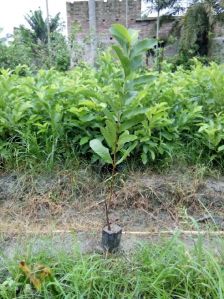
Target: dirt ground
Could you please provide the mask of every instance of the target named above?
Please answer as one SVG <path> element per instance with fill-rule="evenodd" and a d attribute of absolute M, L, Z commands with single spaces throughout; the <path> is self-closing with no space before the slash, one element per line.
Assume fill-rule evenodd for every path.
<path fill-rule="evenodd" d="M 60 253 L 69 254 L 77 250 L 83 253 L 102 253 L 101 242 L 102 228 L 105 224 L 104 207 L 104 201 L 108 193 L 108 184 L 106 180 L 102 181 L 98 176 L 87 169 L 74 173 L 63 171 L 52 173 L 36 175 L 25 173 L 13 172 L 0 174 L 0 267 L 4 268 L 5 260 L 12 259 L 17 261 L 26 260 L 31 256 L 37 255 L 43 252 L 51 257 Z M 174 171 L 162 175 L 150 172 L 135 172 L 117 177 L 115 191 L 110 209 L 110 219 L 112 223 L 121 224 L 123 231 L 120 252 L 125 255 L 144 243 L 149 244 L 163 242 L 177 237 L 186 244 L 186 248 L 191 247 L 199 240 L 200 236 L 191 234 L 192 231 L 206 232 L 202 238 L 204 246 L 215 253 L 223 252 L 224 244 L 223 240 L 224 234 L 224 177 L 210 177 L 202 178 L 193 169 L 185 171 Z M 209 234 L 208 231 L 216 234 Z"/>
<path fill-rule="evenodd" d="M 34 253 L 45 248 L 53 253 L 58 250 L 71 251 L 76 243 L 82 252 L 100 251 L 101 229 L 105 225 L 104 206 L 104 200 L 108 193 L 108 184 L 88 170 L 82 170 L 77 173 L 63 172 L 35 175 L 13 172 L 0 174 L 0 252 L 8 257 L 17 255 L 22 256 L 28 252 Z M 156 242 L 171 235 L 160 235 L 161 230 L 173 232 L 178 230 L 191 231 L 199 230 L 224 231 L 224 178 L 208 177 L 204 179 L 195 175 L 194 170 L 182 172 L 176 171 L 162 175 L 149 172 L 136 172 L 117 178 L 115 192 L 110 209 L 110 221 L 121 225 L 125 233 L 122 237 L 122 250 L 127 251 L 131 250 L 141 242 Z M 217 243 L 220 238 L 205 236 L 204 239 L 207 245 L 213 248 L 221 248 Z M 188 245 L 193 244 L 198 237 L 184 235 L 180 237 Z M 128 232 L 148 232 L 155 233 L 154 235 L 128 234 Z"/>
<path fill-rule="evenodd" d="M 98 248 L 98 237 L 105 222 L 104 211 L 104 200 L 108 193 L 108 185 L 95 174 L 88 170 L 82 170 L 76 173 L 72 173 L 64 171 L 46 174 L 34 175 L 15 172 L 0 174 L 0 218 L 1 248 L 7 248 L 7 253 L 15 242 L 19 243 L 28 234 L 30 239 L 37 235 L 50 235 L 55 231 L 60 231 L 59 235 L 54 235 L 50 240 L 56 244 L 58 239 L 65 238 L 63 244 L 71 244 L 70 238 L 75 234 L 80 244 L 84 243 L 85 251 L 89 248 Z M 164 175 L 148 172 L 134 172 L 117 179 L 115 192 L 110 209 L 110 219 L 112 223 L 116 223 L 122 226 L 124 232 L 153 232 L 183 230 L 215 230 L 224 231 L 224 178 L 207 177 L 203 179 L 192 169 L 185 171 L 174 171 Z M 142 240 L 150 240 L 149 236 L 123 235 L 123 246 L 125 250 Z M 41 237 L 34 239 L 41 243 Z M 58 244 L 53 246 L 57 248 Z"/>

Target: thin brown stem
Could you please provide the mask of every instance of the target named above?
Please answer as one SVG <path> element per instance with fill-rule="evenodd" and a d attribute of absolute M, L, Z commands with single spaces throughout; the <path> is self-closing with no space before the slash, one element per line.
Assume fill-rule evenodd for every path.
<path fill-rule="evenodd" d="M 112 173 L 111 179 L 110 190 L 108 203 L 108 205 L 106 200 L 105 202 L 106 219 L 107 222 L 108 230 L 111 230 L 108 213 L 108 206 L 110 207 L 112 199 L 114 186 L 114 180 L 116 164 L 116 148 L 113 156 Z"/>
<path fill-rule="evenodd" d="M 114 182 L 115 171 L 116 165 L 116 157 L 115 153 L 113 159 L 112 172 L 111 179 L 110 188 L 110 192 L 108 204 L 110 206 L 112 199 L 113 194 Z"/>
<path fill-rule="evenodd" d="M 109 218 L 109 214 L 107 200 L 104 201 L 105 205 L 105 209 L 106 219 L 108 229 L 110 232 L 111 228 Z"/>
<path fill-rule="evenodd" d="M 116 155 L 118 144 L 117 145 L 118 141 L 118 136 L 119 124 L 117 124 L 117 131 L 115 145 L 113 156 L 112 172 L 111 179 L 110 190 L 110 194 L 108 204 L 110 206 L 112 200 L 114 185 L 114 181 L 116 166 Z"/>
<path fill-rule="evenodd" d="M 105 204 L 106 218 L 107 222 L 108 230 L 111 230 L 109 219 L 108 213 L 109 215 L 108 207 L 110 207 L 113 195 L 114 189 L 114 181 L 116 166 L 116 154 L 117 150 L 118 136 L 119 124 L 117 124 L 117 133 L 116 138 L 114 151 L 113 156 L 112 172 L 111 179 L 110 190 L 108 204 L 107 203 L 105 200 Z"/>

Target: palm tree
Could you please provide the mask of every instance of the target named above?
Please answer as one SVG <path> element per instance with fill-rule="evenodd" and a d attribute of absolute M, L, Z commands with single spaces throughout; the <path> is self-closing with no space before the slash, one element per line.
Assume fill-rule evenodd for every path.
<path fill-rule="evenodd" d="M 32 12 L 25 17 L 26 21 L 27 21 L 31 28 L 32 29 L 27 29 L 30 33 L 33 39 L 36 43 L 40 42 L 44 44 L 48 44 L 48 29 L 50 33 L 52 33 L 56 31 L 60 28 L 60 13 L 59 13 L 54 17 L 49 19 L 44 20 L 41 10 L 37 10 L 33 12 Z"/>
<path fill-rule="evenodd" d="M 219 16 L 224 13 L 224 0 L 194 0 L 191 6 L 195 5 L 193 4 L 202 3 L 205 8 L 208 14 L 213 15 Z"/>
<path fill-rule="evenodd" d="M 51 18 L 44 19 L 43 15 L 41 10 L 32 11 L 26 15 L 25 19 L 29 25 L 29 27 L 21 26 L 15 30 L 14 38 L 17 42 L 25 46 L 32 51 L 33 55 L 33 60 L 34 64 L 42 67 L 43 65 L 49 67 L 56 64 L 54 59 L 59 54 L 56 50 L 60 43 L 63 49 L 66 53 L 66 42 L 64 38 L 60 32 L 61 26 L 60 15 L 59 13 Z"/>
<path fill-rule="evenodd" d="M 159 40 L 160 22 L 161 12 L 162 10 L 169 9 L 168 13 L 165 14 L 172 15 L 173 15 L 183 10 L 183 7 L 180 5 L 179 0 L 146 0 L 146 1 L 148 4 L 147 8 L 149 12 L 156 11 L 157 13 L 156 32 L 156 38 L 158 42 Z"/>
<path fill-rule="evenodd" d="M 156 11 L 157 12 L 156 25 L 156 38 L 157 42 L 156 51 L 156 64 L 159 69 L 159 42 L 160 24 L 161 12 L 166 9 L 167 10 L 168 8 L 169 12 L 167 14 L 171 16 L 183 10 L 183 8 L 180 4 L 179 0 L 145 0 L 148 4 L 147 8 L 148 12 Z"/>

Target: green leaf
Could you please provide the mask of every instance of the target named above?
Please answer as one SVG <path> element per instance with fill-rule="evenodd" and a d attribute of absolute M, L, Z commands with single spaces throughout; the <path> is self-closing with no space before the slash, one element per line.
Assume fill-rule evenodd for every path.
<path fill-rule="evenodd" d="M 131 71 L 130 66 L 130 62 L 127 56 L 124 55 L 122 51 L 118 46 L 114 45 L 112 47 L 116 53 L 119 59 L 124 71 L 126 78 L 129 74 L 130 76 Z"/>
<path fill-rule="evenodd" d="M 150 109 L 148 108 L 138 107 L 140 108 L 137 108 L 127 112 L 125 115 L 124 113 L 125 119 L 132 119 L 136 116 L 143 115 Z"/>
<path fill-rule="evenodd" d="M 149 150 L 149 151 L 151 155 L 152 160 L 155 160 L 155 152 L 150 149 Z"/>
<path fill-rule="evenodd" d="M 133 45 L 137 43 L 139 34 L 138 31 L 139 30 L 131 29 L 132 28 L 128 29 L 129 34 L 131 38 L 131 44 Z"/>
<path fill-rule="evenodd" d="M 108 145 L 112 150 L 114 153 L 115 149 L 117 136 L 117 133 L 116 122 L 112 120 L 107 120 L 106 122 L 106 126 L 105 128 L 101 128 L 101 132 L 106 141 Z"/>
<path fill-rule="evenodd" d="M 123 48 L 123 43 L 126 43 L 129 47 L 131 43 L 131 36 L 129 32 L 123 25 L 119 24 L 113 24 L 111 28 L 110 27 L 110 31 L 112 35 L 120 44 Z"/>
<path fill-rule="evenodd" d="M 134 100 L 135 100 L 138 93 L 136 92 L 138 91 L 133 91 L 133 85 L 130 84 L 131 81 L 130 80 L 128 86 L 126 85 L 128 91 L 123 97 L 125 107 L 126 106 L 130 106 Z"/>
<path fill-rule="evenodd" d="M 148 161 L 148 158 L 146 153 L 144 151 L 141 155 L 141 159 L 144 165 L 146 165 Z"/>
<path fill-rule="evenodd" d="M 129 131 L 127 130 L 121 134 L 118 140 L 118 150 L 120 150 L 124 145 L 125 144 L 129 142 L 133 141 L 137 139 L 137 136 L 133 135 L 134 134 L 129 134 Z"/>
<path fill-rule="evenodd" d="M 72 107 L 67 110 L 72 113 L 78 115 L 82 113 L 80 112 L 86 111 L 86 108 L 84 107 L 76 108 L 78 107 Z"/>
<path fill-rule="evenodd" d="M 135 116 L 134 118 L 128 119 L 126 121 L 126 118 L 123 120 L 121 125 L 120 126 L 120 131 L 122 132 L 129 129 L 129 128 L 133 128 L 134 127 L 138 124 L 139 124 L 142 118 L 141 116 Z"/>
<path fill-rule="evenodd" d="M 218 152 L 224 151 L 224 145 L 220 146 L 218 148 Z"/>
<path fill-rule="evenodd" d="M 138 86 L 146 84 L 153 82 L 156 78 L 156 76 L 149 74 L 151 75 L 143 75 L 137 78 L 132 81 L 133 86 L 137 87 Z"/>
<path fill-rule="evenodd" d="M 132 71 L 135 71 L 136 70 L 143 65 L 143 56 L 141 55 L 137 55 L 139 56 L 136 56 L 130 60 L 130 67 Z"/>
<path fill-rule="evenodd" d="M 142 40 L 136 43 L 136 44 L 132 49 L 130 55 L 131 58 L 133 58 L 139 55 L 141 55 L 147 51 L 147 50 L 152 49 L 156 46 L 157 42 L 155 39 L 146 39 Z"/>
<path fill-rule="evenodd" d="M 122 155 L 121 159 L 117 161 L 116 165 L 119 165 L 121 163 L 127 158 L 137 145 L 139 143 L 136 141 L 127 148 L 129 149 L 127 149 L 123 151 L 122 150 Z"/>
<path fill-rule="evenodd" d="M 80 140 L 79 144 L 82 145 L 86 144 L 88 142 L 90 138 L 87 136 L 83 137 L 80 139 Z"/>
<path fill-rule="evenodd" d="M 95 153 L 100 156 L 103 161 L 109 164 L 112 164 L 113 162 L 109 152 L 109 149 L 103 145 L 101 141 L 98 139 L 94 139 L 89 142 L 90 146 Z"/>

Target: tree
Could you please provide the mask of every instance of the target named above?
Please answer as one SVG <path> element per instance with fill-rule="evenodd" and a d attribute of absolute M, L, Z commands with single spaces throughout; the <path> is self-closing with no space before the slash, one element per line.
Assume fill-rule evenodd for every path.
<path fill-rule="evenodd" d="M 48 42 L 48 19 L 44 20 L 41 10 L 37 10 L 35 11 L 30 11 L 32 12 L 25 17 L 25 18 L 31 29 L 28 29 L 23 26 L 19 27 L 32 37 L 34 42 L 36 43 L 40 43 L 47 44 Z M 49 27 L 50 33 L 57 32 L 58 32 L 61 27 L 60 17 L 60 13 L 57 14 L 57 15 L 52 18 L 49 19 Z"/>
<path fill-rule="evenodd" d="M 66 39 L 60 32 L 61 26 L 60 15 L 58 14 L 54 17 L 49 19 L 49 24 L 51 44 L 52 48 L 49 56 L 49 51 L 47 22 L 42 15 L 42 11 L 38 10 L 25 16 L 30 28 L 26 28 L 25 26 L 20 26 L 14 30 L 13 39 L 4 44 L 0 45 L 1 58 L 0 61 L 0 67 L 9 68 L 14 69 L 17 64 L 27 64 L 34 70 L 41 68 L 49 68 L 53 67 L 59 70 L 64 71 L 69 68 L 70 58 L 69 51 Z"/>
<path fill-rule="evenodd" d="M 47 16 L 46 20 L 47 28 L 48 44 L 48 47 L 49 57 L 51 61 L 51 43 L 50 28 L 50 22 L 49 9 L 48 0 L 46 0 L 46 10 Z"/>
<path fill-rule="evenodd" d="M 148 4 L 147 8 L 149 12 L 156 11 L 157 15 L 156 37 L 157 41 L 159 41 L 159 37 L 160 23 L 161 12 L 164 10 L 168 10 L 165 14 L 170 16 L 178 13 L 183 10 L 183 7 L 180 5 L 179 0 L 146 0 L 146 1 Z"/>
<path fill-rule="evenodd" d="M 96 54 L 97 48 L 97 44 L 96 27 L 96 9 L 95 0 L 88 0 L 89 17 L 89 21 L 90 39 L 90 46 L 91 50 L 90 55 L 90 61 L 92 65 L 95 63 Z"/>
<path fill-rule="evenodd" d="M 43 15 L 41 10 L 37 10 L 26 16 L 25 18 L 29 25 L 30 25 L 31 29 L 28 29 L 23 26 L 20 27 L 20 30 L 25 42 L 32 47 L 33 51 L 36 55 L 35 60 L 36 60 L 36 64 L 42 67 L 55 67 L 60 70 L 64 70 L 68 69 L 69 65 L 69 52 L 67 44 L 64 36 L 60 32 L 62 26 L 60 18 L 60 12 L 53 17 L 49 17 L 49 13 L 47 12 L 47 17 L 44 21 Z M 48 11 L 48 6 L 46 10 Z M 47 0 L 46 1 L 47 6 Z"/>
<path fill-rule="evenodd" d="M 194 0 L 194 1 L 191 6 L 195 5 L 195 4 L 199 3 L 203 4 L 204 7 L 207 13 L 210 17 L 213 16 L 221 17 L 222 14 L 223 16 L 224 10 L 224 1 L 222 0 Z"/>
<path fill-rule="evenodd" d="M 182 27 L 180 44 L 181 52 L 184 56 L 189 58 L 198 55 L 202 56 L 208 54 L 209 39 L 214 28 L 215 23 L 220 20 L 223 20 L 224 14 L 224 5 L 223 1 L 213 0 L 195 0 L 188 8 L 184 17 Z"/>
<path fill-rule="evenodd" d="M 157 42 L 156 51 L 156 63 L 158 67 L 159 44 L 159 40 L 160 22 L 161 12 L 165 9 L 169 11 L 165 14 L 172 15 L 178 13 L 183 10 L 183 8 L 180 4 L 178 0 L 146 0 L 147 4 L 148 2 L 148 7 L 147 5 L 148 12 L 156 11 L 157 12 L 156 27 L 156 38 Z"/>

